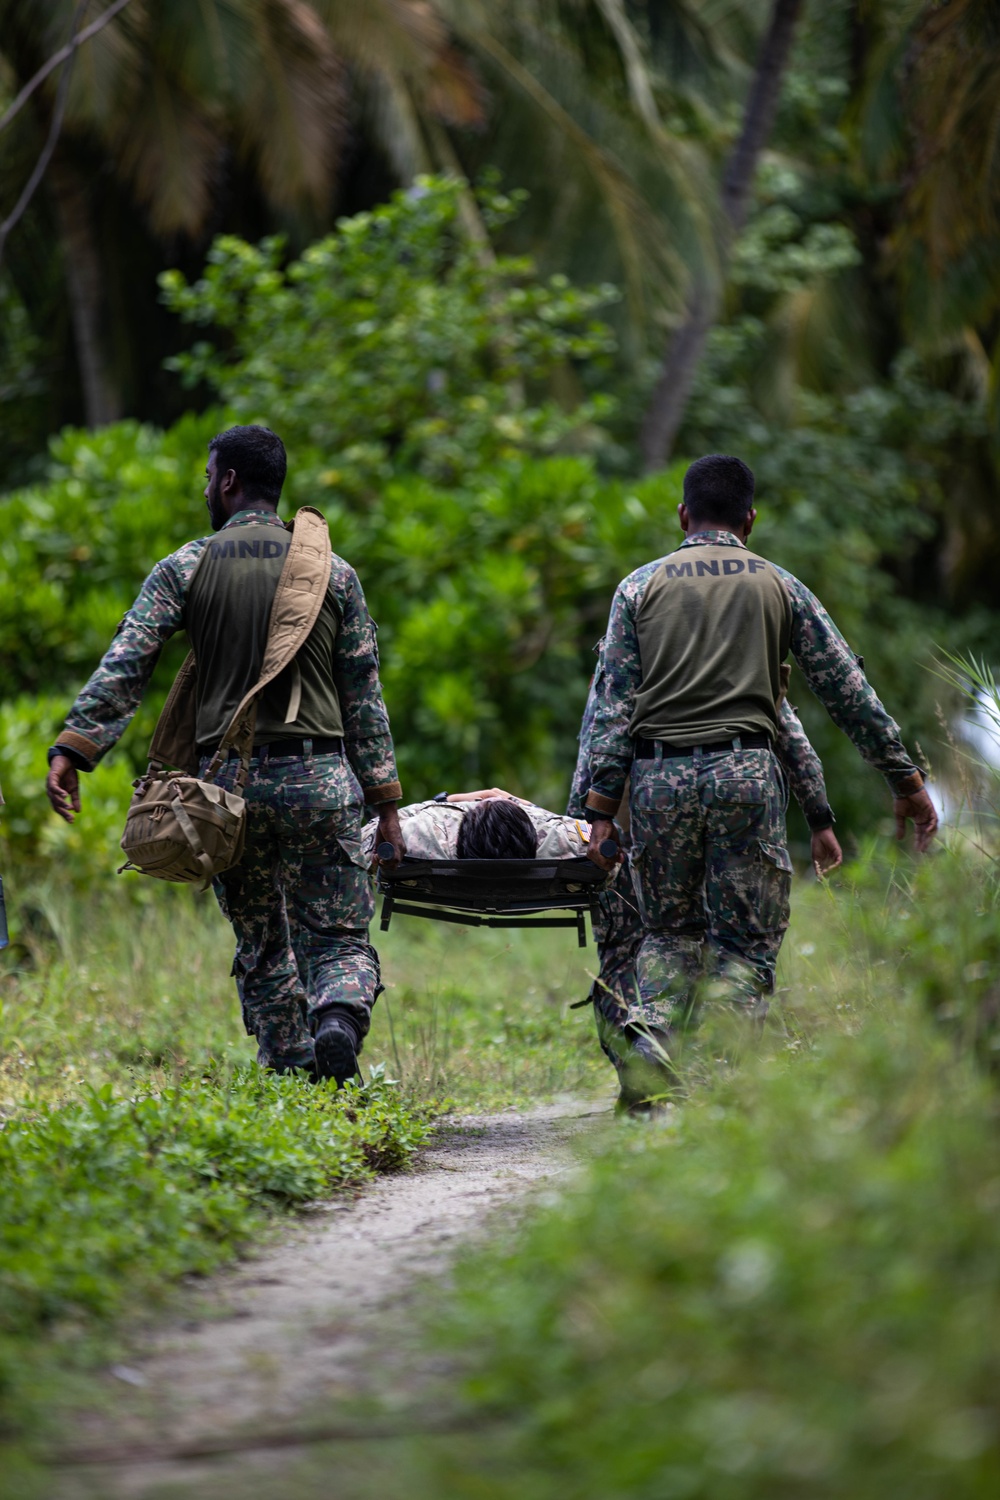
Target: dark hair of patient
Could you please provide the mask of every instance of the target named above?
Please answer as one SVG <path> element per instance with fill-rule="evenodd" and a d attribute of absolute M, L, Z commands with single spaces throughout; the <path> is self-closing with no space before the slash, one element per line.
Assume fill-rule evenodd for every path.
<path fill-rule="evenodd" d="M 538 840 L 535 828 L 527 813 L 516 803 L 506 800 L 484 800 L 475 803 L 464 813 L 458 830 L 456 851 L 458 859 L 531 859 L 536 857 Z"/>

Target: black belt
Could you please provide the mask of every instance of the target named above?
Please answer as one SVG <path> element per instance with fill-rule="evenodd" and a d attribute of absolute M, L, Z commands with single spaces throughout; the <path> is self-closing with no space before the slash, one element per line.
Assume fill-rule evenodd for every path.
<path fill-rule="evenodd" d="M 322 755 L 342 755 L 344 746 L 342 737 L 314 737 L 310 738 L 289 738 L 270 742 L 264 745 L 255 746 L 253 750 L 253 759 L 302 758 L 309 754 L 313 756 Z M 234 748 L 229 749 L 227 759 L 239 755 Z M 211 754 L 210 750 L 202 753 Z"/>
<path fill-rule="evenodd" d="M 771 737 L 764 733 L 752 733 L 694 746 L 681 746 L 666 742 L 637 737 L 635 742 L 634 759 L 654 759 L 659 747 L 663 758 L 691 757 L 696 751 L 703 754 L 744 750 L 769 749 L 772 745 Z"/>

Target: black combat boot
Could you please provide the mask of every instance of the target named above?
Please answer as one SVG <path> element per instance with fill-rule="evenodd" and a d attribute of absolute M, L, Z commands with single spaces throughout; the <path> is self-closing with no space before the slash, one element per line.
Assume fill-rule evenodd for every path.
<path fill-rule="evenodd" d="M 633 1115 L 654 1113 L 667 1102 L 664 1096 L 669 1094 L 676 1088 L 677 1078 L 669 1061 L 668 1047 L 672 1039 L 668 1030 L 648 1027 L 648 1033 L 632 1031 L 632 1044 L 627 1055 L 621 1062 L 619 1070 L 620 1093 L 616 1106 L 616 1113 Z"/>
<path fill-rule="evenodd" d="M 317 1079 L 334 1078 L 339 1088 L 358 1072 L 357 1056 L 361 1046 L 360 1031 L 353 1017 L 341 1010 L 331 1009 L 324 1012 L 317 1018 L 314 1038 Z"/>

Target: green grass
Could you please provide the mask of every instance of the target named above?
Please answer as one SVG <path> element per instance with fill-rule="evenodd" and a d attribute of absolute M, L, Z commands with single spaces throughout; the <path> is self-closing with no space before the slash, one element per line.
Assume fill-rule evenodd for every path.
<path fill-rule="evenodd" d="M 425 1118 L 441 1107 L 486 1108 L 609 1084 L 609 1071 L 598 1056 L 589 1012 L 568 1012 L 568 1004 L 586 992 L 595 951 L 580 952 L 572 935 L 478 932 L 398 921 L 380 944 L 386 988 L 362 1059 L 370 1085 L 346 1092 L 262 1075 L 254 1064 L 255 1044 L 244 1034 L 230 969 L 233 939 L 213 900 L 182 889 L 99 885 L 88 894 L 62 881 L 31 882 L 16 875 L 6 882 L 14 941 L 0 965 L 0 1461 L 17 1462 L 17 1442 L 37 1432 L 56 1377 L 104 1358 L 122 1318 L 165 1295 L 184 1274 L 204 1274 L 258 1239 L 270 1220 L 381 1171 L 403 1167 L 426 1134 Z"/>
<path fill-rule="evenodd" d="M 268 1075 L 253 1065 L 225 1079 L 198 1077 L 163 1089 L 116 1097 L 109 1083 L 98 1091 L 85 1085 L 76 1101 L 7 1120 L 0 1138 L 0 1399 L 16 1390 L 23 1346 L 49 1334 L 62 1339 L 107 1323 L 124 1308 L 160 1295 L 170 1282 L 187 1273 L 204 1274 L 248 1244 L 269 1214 L 319 1199 L 338 1186 L 363 1182 L 377 1171 L 401 1168 L 426 1136 L 426 1128 L 381 1080 L 339 1092 L 332 1083 L 312 1086 L 300 1078 Z"/>
<path fill-rule="evenodd" d="M 17 942 L 5 966 L 0 955 L 0 1115 L 42 1102 L 73 1099 L 84 1084 L 159 1088 L 213 1063 L 226 1069 L 255 1057 L 255 1046 L 243 1031 L 231 970 L 232 934 L 210 895 L 199 897 L 185 889 L 140 888 L 138 902 L 105 888 L 83 898 L 69 886 L 21 883 L 15 876 L 7 882 Z M 460 1107 L 488 1108 L 574 1091 L 608 1087 L 610 1072 L 594 1045 L 592 1013 L 567 1008 L 586 993 L 596 964 L 595 948 L 578 949 L 574 933 L 475 930 L 396 917 L 388 934 L 372 933 L 381 954 L 386 991 L 378 1002 L 362 1060 L 365 1070 L 382 1062 L 411 1102 L 451 1099 Z"/>

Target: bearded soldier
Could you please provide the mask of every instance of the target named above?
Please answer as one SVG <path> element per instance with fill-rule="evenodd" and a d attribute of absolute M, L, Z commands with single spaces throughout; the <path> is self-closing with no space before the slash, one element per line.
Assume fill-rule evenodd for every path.
<path fill-rule="evenodd" d="M 688 468 L 678 517 L 686 538 L 679 551 L 641 567 L 618 585 L 610 613 L 602 677 L 596 692 L 585 811 L 591 825 L 590 858 L 609 869 L 599 845 L 613 836 L 626 781 L 630 777 L 630 865 L 643 931 L 636 962 L 639 997 L 628 1017 L 650 1038 L 650 1057 L 663 1057 L 673 1029 L 689 1016 L 695 978 L 706 969 L 724 981 L 728 995 L 750 1015 L 764 1016 L 788 917 L 791 868 L 784 829 L 784 793 L 774 755 L 782 665 L 790 655 L 833 719 L 890 785 L 899 837 L 912 818 L 919 852 L 928 848 L 938 822 L 923 776 L 844 639 L 819 601 L 798 579 L 746 547 L 755 517 L 753 472 L 736 457 L 707 456 Z"/>
<path fill-rule="evenodd" d="M 367 936 L 375 902 L 361 841 L 363 807 L 377 812 L 380 843 L 393 846 L 392 868 L 404 852 L 396 810 L 400 795 L 392 741 L 380 683 L 375 633 L 356 572 L 334 553 L 327 591 L 315 623 L 290 665 L 260 695 L 247 786 L 247 835 L 243 859 L 214 880 L 217 897 L 236 934 L 235 975 L 247 1031 L 257 1039 L 261 1064 L 281 1072 L 297 1067 L 342 1082 L 353 1074 L 380 985 L 378 957 Z M 210 442 L 205 497 L 214 538 L 192 541 L 154 567 L 100 664 L 74 704 L 51 752 L 47 791 L 54 810 L 69 822 L 80 808 L 78 771 L 90 771 L 125 732 L 168 637 L 185 629 L 197 660 L 197 743 L 203 773 L 243 696 L 259 678 L 272 606 L 290 539 L 276 511 L 287 469 L 281 438 L 261 426 L 231 428 Z M 217 782 L 232 790 L 239 760 L 232 753 Z"/>

